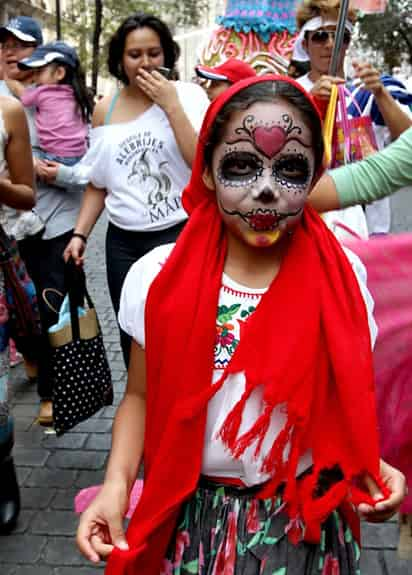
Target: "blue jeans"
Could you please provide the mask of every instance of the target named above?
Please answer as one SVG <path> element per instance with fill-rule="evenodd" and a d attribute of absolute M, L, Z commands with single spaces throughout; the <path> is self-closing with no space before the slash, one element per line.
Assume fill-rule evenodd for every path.
<path fill-rule="evenodd" d="M 46 152 L 42 150 L 36 150 L 35 155 L 38 158 L 42 160 L 47 160 L 57 162 L 63 164 L 67 166 L 73 166 L 81 160 L 83 156 L 77 156 L 69 157 L 56 155 Z"/>

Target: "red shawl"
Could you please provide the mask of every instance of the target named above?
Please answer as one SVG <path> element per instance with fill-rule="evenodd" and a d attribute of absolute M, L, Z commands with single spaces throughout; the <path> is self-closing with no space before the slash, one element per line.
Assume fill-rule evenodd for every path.
<path fill-rule="evenodd" d="M 259 447 L 269 424 L 270 414 L 277 403 L 287 404 L 288 420 L 263 464 L 273 477 L 261 493 L 261 497 L 273 495 L 280 482 L 286 482 L 284 496 L 291 521 L 290 536 L 304 523 L 306 541 L 319 541 L 321 524 L 334 508 L 345 502 L 371 499 L 353 486 L 352 479 L 365 471 L 378 478 L 379 459 L 371 348 L 366 308 L 350 264 L 336 239 L 313 210 L 306 207 L 302 222 L 294 232 L 280 271 L 249 320 L 242 338 L 225 374 L 245 371 L 247 384 L 245 394 L 229 415 L 222 430 L 222 437 L 236 457 L 253 442 Z M 214 196 L 202 182 L 204 146 L 217 113 L 228 100 L 243 87 L 265 80 L 261 77 L 243 81 L 230 88 L 210 106 L 202 128 L 191 180 L 184 193 L 184 204 L 191 217 L 169 258 L 149 290 L 146 308 L 147 406 L 144 456 L 145 470 L 144 490 L 128 529 L 129 551 L 114 550 L 108 562 L 107 575 L 158 575 L 182 504 L 196 489 L 200 472 L 208 401 L 219 386 L 212 386 L 217 305 L 227 245 Z M 239 438 L 238 431 L 244 403 L 256 385 L 263 385 L 265 407 L 250 431 Z M 320 469 L 340 466 L 345 477 L 320 498 L 315 498 L 313 492 Z M 298 483 L 295 478 L 298 459 L 310 447 L 313 451 L 314 471 Z M 288 441 L 291 449 L 287 463 L 282 463 L 282 454 Z"/>

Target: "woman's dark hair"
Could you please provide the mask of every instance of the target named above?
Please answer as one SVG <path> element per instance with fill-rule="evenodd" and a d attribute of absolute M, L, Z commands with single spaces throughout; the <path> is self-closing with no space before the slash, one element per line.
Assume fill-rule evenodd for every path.
<path fill-rule="evenodd" d="M 137 13 L 125 19 L 111 38 L 108 50 L 108 67 L 110 74 L 122 82 L 127 85 L 129 81 L 123 70 L 122 61 L 126 40 L 129 33 L 135 30 L 147 27 L 153 30 L 159 36 L 160 42 L 164 56 L 164 66 L 173 70 L 180 53 L 180 48 L 173 38 L 168 26 L 156 16 L 143 13 Z"/>
<path fill-rule="evenodd" d="M 72 86 L 76 102 L 80 113 L 84 122 L 89 123 L 93 110 L 93 100 L 90 95 L 90 91 L 86 86 L 85 75 L 79 63 L 77 64 L 75 68 L 63 63 L 56 62 L 55 66 L 63 67 L 65 70 L 65 77 L 58 83 Z"/>
<path fill-rule="evenodd" d="M 213 151 L 221 139 L 221 134 L 226 123 L 232 113 L 239 110 L 245 110 L 257 102 L 269 102 L 273 103 L 279 99 L 283 99 L 299 109 L 312 132 L 313 146 L 315 154 L 315 174 L 322 164 L 324 147 L 323 148 L 322 126 L 321 121 L 315 109 L 307 98 L 297 87 L 286 81 L 282 80 L 268 80 L 268 81 L 257 83 L 247 87 L 233 96 L 223 107 L 218 114 L 210 131 L 204 154 L 205 164 L 209 166 L 211 165 Z"/>

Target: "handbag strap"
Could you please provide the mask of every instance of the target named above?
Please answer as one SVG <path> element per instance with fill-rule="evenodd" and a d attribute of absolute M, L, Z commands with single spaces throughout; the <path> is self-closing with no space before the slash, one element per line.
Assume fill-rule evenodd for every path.
<path fill-rule="evenodd" d="M 348 89 L 346 85 L 340 85 L 341 90 L 339 91 L 343 93 L 342 97 L 346 100 L 344 101 L 346 102 L 348 98 L 350 100 L 350 104 L 354 104 L 353 105 L 361 118 L 363 114 L 362 110 L 356 98 L 356 94 L 357 92 L 356 90 L 352 92 Z M 341 97 L 340 93 L 338 97 Z M 350 106 L 346 106 L 347 109 Z"/>
<path fill-rule="evenodd" d="M 357 86 L 352 90 L 348 90 L 350 99 L 352 103 L 356 109 L 360 117 L 366 117 L 371 115 L 372 107 L 375 101 L 373 94 L 361 86 Z M 357 94 L 362 93 L 362 92 L 370 94 L 367 98 L 366 105 L 361 109 L 358 101 L 356 98 Z"/>
<path fill-rule="evenodd" d="M 64 294 L 62 292 L 55 288 L 44 288 L 42 292 L 42 298 L 45 303 L 49 309 L 50 309 L 57 314 L 59 314 L 59 310 L 57 309 L 49 302 L 47 294 L 49 293 L 53 293 L 59 296 L 63 299 L 64 298 Z"/>
<path fill-rule="evenodd" d="M 346 93 L 344 85 L 338 85 L 338 101 L 339 113 L 343 132 L 344 138 L 344 154 L 345 164 L 350 162 L 351 142 L 351 137 L 349 121 L 347 110 L 346 101 Z"/>
<path fill-rule="evenodd" d="M 332 160 L 332 147 L 334 128 L 335 127 L 337 99 L 338 95 L 337 86 L 333 84 L 324 122 L 323 128 L 324 148 L 325 148 L 324 155 L 324 162 L 326 167 L 328 167 Z"/>
<path fill-rule="evenodd" d="M 86 280 L 83 268 L 75 264 L 73 259 L 70 257 L 65 266 L 65 286 L 68 294 L 72 331 L 73 341 L 78 341 L 81 339 L 80 334 L 80 327 L 78 311 L 78 306 L 82 307 L 85 299 L 89 308 L 93 310 L 94 306 L 86 286 Z"/>

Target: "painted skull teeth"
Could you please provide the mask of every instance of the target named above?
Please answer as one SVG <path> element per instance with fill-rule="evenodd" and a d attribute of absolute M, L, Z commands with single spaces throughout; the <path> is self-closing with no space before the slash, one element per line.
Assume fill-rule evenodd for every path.
<path fill-rule="evenodd" d="M 251 227 L 253 229 L 256 231 L 272 231 L 277 228 L 278 225 L 282 218 L 282 216 L 275 210 L 265 209 L 258 209 L 247 213 L 244 218 Z"/>

